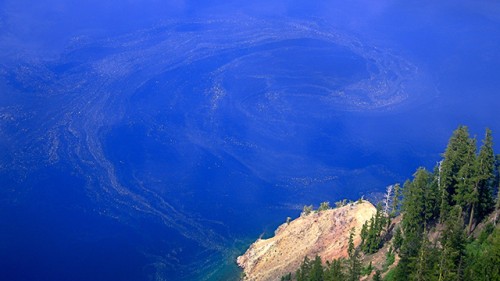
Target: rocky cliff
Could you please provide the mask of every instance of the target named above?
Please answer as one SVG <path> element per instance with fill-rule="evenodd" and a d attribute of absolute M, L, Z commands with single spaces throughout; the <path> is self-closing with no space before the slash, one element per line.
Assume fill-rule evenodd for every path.
<path fill-rule="evenodd" d="M 290 222 L 279 226 L 274 237 L 267 239 L 260 239 L 251 245 L 244 255 L 238 257 L 237 262 L 243 269 L 247 280 L 264 281 L 279 280 L 282 275 L 295 271 L 306 256 L 313 258 L 317 255 L 321 256 L 323 260 L 330 260 L 347 256 L 349 232 L 354 227 L 356 231 L 354 242 L 356 246 L 360 243 L 359 232 L 364 222 L 372 217 L 377 209 L 370 203 L 366 201 L 361 201 L 338 208 L 316 212 L 302 216 Z"/>

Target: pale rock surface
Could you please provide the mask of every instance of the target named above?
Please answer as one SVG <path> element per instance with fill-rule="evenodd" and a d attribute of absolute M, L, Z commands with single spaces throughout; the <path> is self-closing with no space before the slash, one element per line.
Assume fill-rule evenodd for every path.
<path fill-rule="evenodd" d="M 290 222 L 282 224 L 275 232 L 275 236 L 268 239 L 259 239 L 251 245 L 244 255 L 237 258 L 238 265 L 243 268 L 247 280 L 256 281 L 264 281 L 279 280 L 282 275 L 293 272 L 299 267 L 305 256 L 313 258 L 317 255 L 321 256 L 323 261 L 346 257 L 350 230 L 355 227 L 354 245 L 360 245 L 360 232 L 362 225 L 376 213 L 376 208 L 370 203 L 366 201 L 349 204 L 343 207 L 312 213 L 306 216 L 302 216 Z"/>

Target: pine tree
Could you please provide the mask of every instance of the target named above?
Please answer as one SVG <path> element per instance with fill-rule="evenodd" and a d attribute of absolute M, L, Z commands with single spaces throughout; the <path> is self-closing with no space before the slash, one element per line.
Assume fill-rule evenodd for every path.
<path fill-rule="evenodd" d="M 441 193 L 439 187 L 439 166 L 436 166 L 432 174 L 430 174 L 431 178 L 430 177 L 430 182 L 426 190 L 425 194 L 426 202 L 425 207 L 427 211 L 426 220 L 429 226 L 431 226 L 439 220 L 440 210 L 439 206 L 441 201 Z"/>
<path fill-rule="evenodd" d="M 360 247 L 363 248 L 365 244 L 365 242 L 368 236 L 368 221 L 364 221 L 366 222 L 362 225 L 361 233 L 360 231 L 361 242 Z"/>
<path fill-rule="evenodd" d="M 464 280 L 485 281 L 500 281 L 500 228 L 497 227 L 493 229 L 491 234 L 484 239 L 478 238 L 479 240 L 467 246 L 467 259 L 468 263 L 465 272 Z M 485 234 L 484 231 L 481 235 Z"/>
<path fill-rule="evenodd" d="M 327 261 L 327 267 L 324 274 L 324 280 L 327 281 L 344 281 L 346 278 L 343 271 L 343 265 L 342 267 L 343 260 L 337 259 L 338 260 L 333 260 L 331 263 Z"/>
<path fill-rule="evenodd" d="M 426 200 L 435 200 L 436 196 L 432 192 L 439 192 L 430 188 L 432 177 L 430 173 L 423 168 L 419 168 L 415 174 L 413 181 L 406 181 L 403 189 L 404 197 L 402 202 L 403 218 L 401 224 L 404 236 L 401 242 L 401 246 L 399 250 L 400 260 L 399 264 L 395 273 L 395 280 L 407 280 L 409 275 L 414 271 L 416 266 L 414 261 L 417 257 L 421 248 L 422 238 L 428 222 L 434 220 L 436 207 L 436 201 L 432 207 Z"/>
<path fill-rule="evenodd" d="M 348 250 L 347 271 L 347 281 L 358 281 L 360 277 L 361 273 L 361 264 L 358 251 L 354 246 L 354 242 L 353 242 L 355 230 L 356 229 L 352 228 L 350 233 L 348 245 Z"/>
<path fill-rule="evenodd" d="M 467 126 L 459 126 L 459 128 L 454 131 L 452 136 L 449 141 L 445 152 L 443 155 L 444 158 L 441 164 L 441 171 L 439 177 L 441 195 L 440 214 L 441 222 L 443 222 L 451 208 L 455 203 L 453 196 L 455 195 L 457 186 L 457 174 L 465 163 L 465 159 L 468 153 L 470 142 L 468 130 Z"/>
<path fill-rule="evenodd" d="M 308 281 L 310 270 L 311 272 L 311 267 L 312 267 L 310 259 L 306 256 L 303 261 L 298 270 L 297 268 L 296 275 L 296 280 L 299 281 Z"/>
<path fill-rule="evenodd" d="M 394 185 L 394 189 L 393 194 L 391 211 L 390 215 L 391 217 L 395 217 L 398 212 L 399 212 L 401 191 L 401 188 L 399 183 L 398 183 Z"/>
<path fill-rule="evenodd" d="M 441 235 L 441 244 L 442 246 L 440 259 L 438 269 L 439 267 L 439 281 L 452 280 L 462 280 L 462 275 L 464 264 L 465 235 L 463 229 L 462 209 L 457 204 L 450 212 L 448 217 L 445 223 L 445 227 Z"/>
<path fill-rule="evenodd" d="M 431 247 L 430 242 L 427 236 L 427 231 L 424 231 L 421 244 L 418 255 L 415 259 L 415 269 L 410 279 L 412 280 L 419 281 L 436 280 L 435 272 L 435 268 L 434 266 L 436 262 L 435 259 L 436 255 L 435 250 Z"/>
<path fill-rule="evenodd" d="M 360 246 L 363 252 L 369 254 L 374 253 L 383 246 L 382 235 L 383 230 L 389 220 L 388 217 L 386 217 L 381 205 L 377 205 L 377 212 L 370 220 L 365 222 L 362 227 L 361 232 L 361 236 L 362 242 Z"/>
<path fill-rule="evenodd" d="M 401 227 L 397 227 L 395 230 L 395 232 L 393 240 L 393 246 L 395 251 L 399 250 L 403 242 L 403 238 L 402 234 Z"/>
<path fill-rule="evenodd" d="M 475 208 L 477 210 L 475 214 L 471 214 L 471 221 L 469 225 L 469 230 L 472 229 L 472 218 L 475 218 L 479 222 L 488 214 L 491 212 L 494 206 L 493 192 L 495 181 L 495 157 L 493 149 L 493 140 L 491 130 L 486 129 L 485 137 L 478 156 L 476 165 L 477 169 L 476 185 L 475 188 L 477 191 L 477 200 Z"/>
<path fill-rule="evenodd" d="M 309 276 L 308 281 L 323 281 L 323 271 L 322 262 L 320 256 L 316 255 L 316 256 L 312 263 L 311 270 Z"/>
<path fill-rule="evenodd" d="M 463 165 L 458 172 L 456 179 L 457 183 L 456 187 L 456 192 L 453 197 L 455 202 L 460 206 L 464 212 L 465 217 L 470 217 L 470 221 L 472 224 L 472 219 L 474 215 L 474 208 L 478 201 L 478 195 L 476 185 L 476 156 L 475 152 L 476 148 L 476 143 L 475 139 L 470 139 L 467 148 L 467 152 L 464 157 L 464 161 Z"/>
<path fill-rule="evenodd" d="M 292 276 L 291 273 L 287 273 L 289 274 L 284 275 L 281 277 L 281 281 L 290 281 L 292 280 Z"/>
<path fill-rule="evenodd" d="M 497 223 L 499 218 L 500 206 L 500 187 L 498 188 L 499 192 L 497 194 L 496 206 L 495 207 L 495 212 L 494 225 L 496 226 Z"/>
<path fill-rule="evenodd" d="M 419 168 L 415 174 L 412 182 L 406 181 L 404 188 L 404 193 L 403 208 L 404 214 L 402 222 L 404 233 L 413 232 L 419 236 L 424 231 L 423 227 L 425 224 L 429 224 L 437 217 L 437 208 L 436 208 L 438 197 L 438 192 L 437 187 L 433 188 L 432 181 L 433 178 L 429 172 L 423 168 Z"/>

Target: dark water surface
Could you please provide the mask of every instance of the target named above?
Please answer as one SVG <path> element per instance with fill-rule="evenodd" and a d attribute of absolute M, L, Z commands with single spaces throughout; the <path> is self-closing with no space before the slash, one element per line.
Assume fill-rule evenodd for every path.
<path fill-rule="evenodd" d="M 310 2 L 300 1 L 258 2 L 216 1 L 209 4 L 175 1 L 160 4 L 155 1 L 88 1 L 82 4 L 66 0 L 47 0 L 28 5 L 26 1 L 5 1 L 0 4 L 0 254 L 0 280 L 237 280 L 239 272 L 233 260 L 259 235 L 269 236 L 289 216 L 298 216 L 303 205 L 376 194 L 390 184 L 404 181 L 421 165 L 431 169 L 439 158 L 453 129 L 460 124 L 470 125 L 471 133 L 481 138 L 486 126 L 498 133 L 500 127 L 497 118 L 500 65 L 500 6 L 493 1 L 392 1 Z"/>

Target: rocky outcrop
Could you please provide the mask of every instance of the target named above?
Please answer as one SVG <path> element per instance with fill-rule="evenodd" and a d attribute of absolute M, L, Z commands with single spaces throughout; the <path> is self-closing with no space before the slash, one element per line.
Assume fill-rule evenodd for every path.
<path fill-rule="evenodd" d="M 247 280 L 264 281 L 279 280 L 282 275 L 293 272 L 299 267 L 305 256 L 313 258 L 317 255 L 321 256 L 324 261 L 335 259 L 347 256 L 349 233 L 352 228 L 356 230 L 354 242 L 356 246 L 360 244 L 359 232 L 364 222 L 372 217 L 377 209 L 370 203 L 365 201 L 349 204 L 343 207 L 312 213 L 306 216 L 302 216 L 290 222 L 279 226 L 274 237 L 267 239 L 260 239 L 251 245 L 244 255 L 237 258 L 238 265 L 243 268 Z"/>

